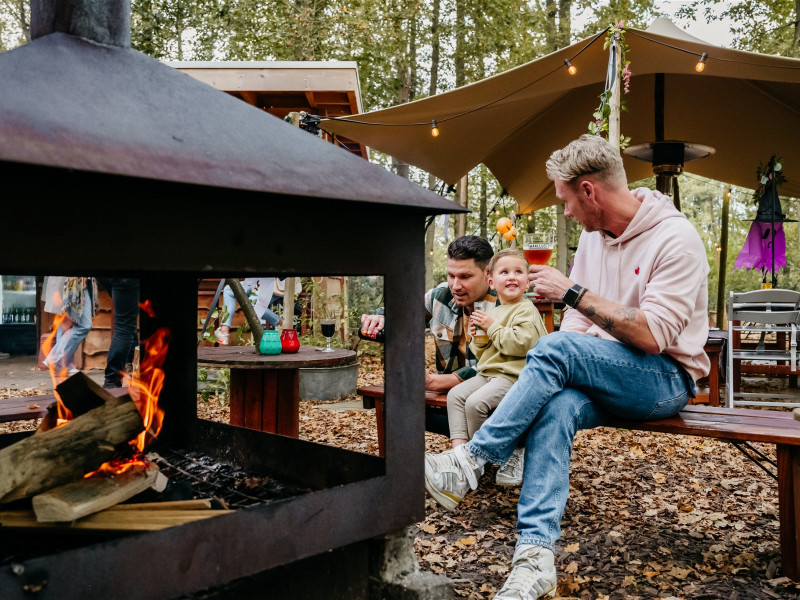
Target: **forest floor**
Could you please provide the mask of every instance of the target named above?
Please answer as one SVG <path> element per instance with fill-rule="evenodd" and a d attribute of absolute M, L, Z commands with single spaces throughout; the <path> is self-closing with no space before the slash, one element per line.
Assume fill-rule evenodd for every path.
<path fill-rule="evenodd" d="M 777 483 L 729 444 L 711 439 L 602 428 L 579 432 L 575 441 L 570 474 L 570 493 L 562 523 L 562 536 L 556 550 L 559 598 L 600 599 L 800 599 L 800 585 L 781 576 L 777 490 Z M 516 540 L 515 525 L 519 489 L 494 485 L 495 467 L 489 467 L 477 491 L 469 494 L 455 512 L 445 511 L 427 497 L 425 520 L 410 527 L 421 568 L 453 579 L 456 598 L 491 599 L 507 577 Z M 341 409 L 342 402 L 301 402 L 301 439 L 377 455 L 377 441 L 374 410 Z M 362 355 L 358 385 L 383 381 L 382 360 Z M 229 409 L 212 396 L 207 402 L 198 398 L 198 413 L 203 418 L 227 422 Z M 438 452 L 448 448 L 448 438 L 426 432 L 426 451 Z M 36 422 L 0 424 L 0 433 L 35 428 Z M 37 393 L 35 389 L 0 388 L 0 398 Z M 773 445 L 759 445 L 762 451 L 774 458 Z"/>

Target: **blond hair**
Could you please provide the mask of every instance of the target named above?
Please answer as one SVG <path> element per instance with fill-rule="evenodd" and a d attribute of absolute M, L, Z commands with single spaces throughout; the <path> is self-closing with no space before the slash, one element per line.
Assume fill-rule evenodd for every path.
<path fill-rule="evenodd" d="M 553 181 L 560 180 L 569 183 L 574 183 L 579 177 L 590 176 L 594 181 L 602 183 L 611 188 L 627 187 L 627 181 L 621 157 L 619 151 L 602 137 L 583 133 L 581 137 L 571 142 L 565 147 L 552 153 L 546 164 L 547 177 Z"/>
<path fill-rule="evenodd" d="M 515 257 L 520 259 L 527 266 L 527 260 L 522 252 L 514 248 L 507 248 L 499 251 L 493 256 L 489 263 L 487 268 L 490 273 L 493 273 L 495 265 L 500 258 L 507 257 Z"/>

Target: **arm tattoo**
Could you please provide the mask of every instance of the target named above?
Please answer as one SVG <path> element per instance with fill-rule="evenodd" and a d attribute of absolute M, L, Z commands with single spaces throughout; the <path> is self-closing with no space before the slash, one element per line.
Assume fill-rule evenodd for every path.
<path fill-rule="evenodd" d="M 587 317 L 592 318 L 596 313 L 594 306 L 590 305 L 584 309 L 584 313 Z"/>
<path fill-rule="evenodd" d="M 635 321 L 637 316 L 638 312 L 636 308 L 628 307 L 623 307 L 616 310 L 621 317 L 623 321 Z"/>
<path fill-rule="evenodd" d="M 601 325 L 603 329 L 610 332 L 614 329 L 615 324 L 613 319 L 608 317 L 603 317 Z"/>

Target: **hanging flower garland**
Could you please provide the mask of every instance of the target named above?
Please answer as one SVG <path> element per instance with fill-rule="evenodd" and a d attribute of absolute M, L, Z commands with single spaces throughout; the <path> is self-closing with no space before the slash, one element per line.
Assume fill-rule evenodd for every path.
<path fill-rule="evenodd" d="M 611 115 L 611 107 L 610 103 L 613 87 L 614 77 L 620 77 L 622 92 L 626 95 L 630 90 L 630 80 L 631 76 L 630 61 L 626 58 L 630 47 L 626 44 L 624 25 L 622 21 L 610 26 L 604 43 L 604 49 L 608 50 L 613 44 L 618 44 L 620 49 L 620 64 L 616 65 L 616 72 L 612 72 L 612 65 L 615 60 L 613 50 L 609 58 L 609 67 L 604 92 L 599 96 L 600 104 L 593 114 L 594 120 L 587 125 L 590 134 L 604 136 L 607 140 L 609 127 L 609 119 Z M 626 148 L 630 142 L 630 138 L 620 134 L 620 149 Z M 620 111 L 627 110 L 626 100 L 620 98 Z"/>

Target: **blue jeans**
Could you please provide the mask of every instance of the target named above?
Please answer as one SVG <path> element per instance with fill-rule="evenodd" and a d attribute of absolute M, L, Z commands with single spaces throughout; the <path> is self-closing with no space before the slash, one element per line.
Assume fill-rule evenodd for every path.
<path fill-rule="evenodd" d="M 223 290 L 223 303 L 227 310 L 227 318 L 220 324 L 230 327 L 236 308 L 236 300 L 232 289 L 226 285 Z M 260 320 L 265 322 L 274 328 L 280 321 L 280 317 L 270 309 L 266 309 L 260 316 Z M 245 279 L 242 283 L 244 291 L 249 295 L 251 291 L 258 281 L 257 279 Z"/>
<path fill-rule="evenodd" d="M 578 430 L 601 426 L 612 416 L 635 420 L 666 418 L 679 412 L 694 393 L 694 385 L 681 365 L 665 355 L 651 355 L 621 343 L 572 332 L 560 332 L 543 337 L 527 355 L 526 364 L 517 382 L 467 445 L 473 454 L 498 465 L 504 464 L 521 438 L 525 440 L 525 458 L 522 489 L 518 506 L 518 544 L 533 544 L 553 549 L 560 536 L 560 525 L 569 490 L 569 468 L 574 436 Z"/>
<path fill-rule="evenodd" d="M 91 295 L 87 288 L 84 292 L 84 308 L 79 321 L 74 322 L 71 328 L 64 332 L 59 328 L 56 338 L 56 343 L 51 350 L 47 357 L 48 362 L 60 368 L 70 368 L 74 367 L 74 355 L 83 339 L 87 336 L 92 326 L 92 302 Z"/>
<path fill-rule="evenodd" d="M 137 342 L 137 333 L 139 309 L 139 279 L 129 278 L 98 278 L 98 281 L 112 297 L 113 309 L 113 331 L 104 374 L 104 388 L 115 388 L 122 386 L 122 372 L 125 368 L 126 364 L 130 361 Z"/>

